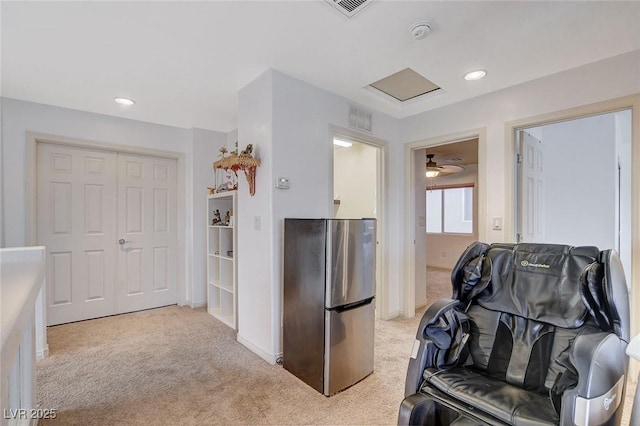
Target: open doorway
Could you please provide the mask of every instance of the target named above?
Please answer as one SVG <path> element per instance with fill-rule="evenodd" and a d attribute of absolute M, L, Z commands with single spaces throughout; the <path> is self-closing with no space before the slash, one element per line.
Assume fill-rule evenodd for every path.
<path fill-rule="evenodd" d="M 361 218 L 366 217 L 377 218 L 378 206 L 378 173 L 377 166 L 379 149 L 371 145 L 342 137 L 343 138 L 334 138 L 334 218 Z"/>
<path fill-rule="evenodd" d="M 384 227 L 382 211 L 383 202 L 382 197 L 382 175 L 381 171 L 382 159 L 382 147 L 364 140 L 336 133 L 333 140 L 334 145 L 333 200 L 333 217 L 341 219 L 368 218 L 375 218 L 377 222 L 376 271 L 376 307 L 379 308 L 384 299 L 383 284 L 383 268 L 381 243 Z M 378 308 L 377 313 L 382 311 Z"/>
<path fill-rule="evenodd" d="M 470 244 L 478 239 L 478 137 L 465 140 L 416 150 L 414 155 L 415 167 L 415 201 L 416 211 L 415 304 L 416 308 L 431 304 L 436 300 L 443 297 L 451 297 L 451 271 L 460 255 Z"/>
<path fill-rule="evenodd" d="M 405 145 L 405 182 L 406 186 L 404 236 L 406 260 L 404 271 L 405 282 L 402 307 L 404 315 L 409 318 L 414 316 L 416 312 L 416 288 L 423 288 L 426 278 L 416 277 L 416 273 L 427 269 L 424 260 L 426 255 L 418 257 L 416 245 L 420 241 L 426 241 L 426 185 L 424 181 L 426 170 L 426 153 L 423 149 L 431 150 L 439 146 L 473 140 L 477 140 L 477 184 L 474 188 L 474 193 L 476 206 L 476 226 L 477 240 L 486 242 L 486 221 L 487 217 L 486 192 L 486 128 L 477 128 L 453 134 L 449 134 L 410 143 Z M 494 224 L 494 229 L 502 229 L 502 217 L 498 217 L 499 223 Z M 425 206 L 420 208 L 418 200 L 425 197 Z M 416 266 L 420 261 L 421 267 Z"/>
<path fill-rule="evenodd" d="M 602 250 L 612 248 L 619 252 L 625 270 L 628 286 L 631 286 L 631 224 L 632 220 L 631 201 L 631 110 L 623 110 L 559 122 L 516 129 L 517 194 L 516 241 L 553 243 L 575 245 L 594 245 Z"/>

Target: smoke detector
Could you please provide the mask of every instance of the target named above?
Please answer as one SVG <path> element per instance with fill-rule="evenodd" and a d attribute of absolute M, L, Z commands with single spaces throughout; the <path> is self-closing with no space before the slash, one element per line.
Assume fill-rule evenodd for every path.
<path fill-rule="evenodd" d="M 416 40 L 420 40 L 426 38 L 430 34 L 431 30 L 431 26 L 429 22 L 423 22 L 419 22 L 414 24 L 411 28 L 411 34 Z"/>

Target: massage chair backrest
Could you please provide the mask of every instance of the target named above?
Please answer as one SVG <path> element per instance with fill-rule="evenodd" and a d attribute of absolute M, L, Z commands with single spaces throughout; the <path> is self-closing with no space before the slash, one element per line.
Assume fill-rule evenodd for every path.
<path fill-rule="evenodd" d="M 617 334 L 623 340 L 628 341 L 629 313 L 627 289 L 619 259 L 614 251 L 601 252 L 595 247 L 577 247 L 547 244 L 486 244 L 477 242 L 467 248 L 452 271 L 453 298 L 460 301 L 460 309 L 466 311 L 470 324 L 469 354 L 474 367 L 497 379 L 540 393 L 550 393 L 558 387 L 560 377 L 564 375 L 564 386 L 574 386 L 577 377 L 571 375 L 570 347 L 578 334 L 585 332 L 592 333 L 600 330 Z"/>
<path fill-rule="evenodd" d="M 567 329 L 576 329 L 592 318 L 601 330 L 614 332 L 624 341 L 629 341 L 629 303 L 626 283 L 620 259 L 614 250 L 600 252 L 595 246 L 573 247 L 564 245 L 523 243 L 519 244 L 488 244 L 477 242 L 470 245 L 462 255 L 452 271 L 453 298 L 461 301 L 461 305 L 466 308 L 473 303 L 493 311 L 502 312 Z"/>

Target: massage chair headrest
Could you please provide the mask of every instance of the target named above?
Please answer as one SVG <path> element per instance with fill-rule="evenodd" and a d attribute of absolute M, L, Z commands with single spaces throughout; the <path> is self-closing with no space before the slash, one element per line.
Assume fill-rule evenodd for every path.
<path fill-rule="evenodd" d="M 613 250 L 600 252 L 598 248 L 590 246 L 574 247 L 565 245 L 524 243 L 518 244 L 487 244 L 476 242 L 467 248 L 452 271 L 453 297 L 460 300 L 465 307 L 472 301 L 490 310 L 508 313 L 565 328 L 581 327 L 590 314 L 603 330 L 612 330 L 624 340 L 629 339 L 629 307 L 626 283 L 619 258 Z"/>

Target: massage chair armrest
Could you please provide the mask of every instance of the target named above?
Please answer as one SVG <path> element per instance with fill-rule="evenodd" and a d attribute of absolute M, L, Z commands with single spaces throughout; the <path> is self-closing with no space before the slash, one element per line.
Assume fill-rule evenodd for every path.
<path fill-rule="evenodd" d="M 627 343 L 614 334 L 605 332 L 588 333 L 577 336 L 571 348 L 570 360 L 578 372 L 578 382 L 575 388 L 566 391 L 562 397 L 561 424 L 590 425 L 602 425 L 614 416 L 621 418 L 628 359 L 625 353 Z"/>
<path fill-rule="evenodd" d="M 427 419 L 434 415 L 435 407 L 434 400 L 421 393 L 416 393 L 405 397 L 400 406 L 398 418 L 398 426 L 421 425 L 425 425 L 429 423 Z"/>
<path fill-rule="evenodd" d="M 423 372 L 427 366 L 428 358 L 428 353 L 430 353 L 430 346 L 435 343 L 425 335 L 425 329 L 436 322 L 443 312 L 458 305 L 459 301 L 457 300 L 442 298 L 432 304 L 423 315 L 416 336 L 408 366 L 405 384 L 405 397 L 417 393 L 423 380 Z"/>

